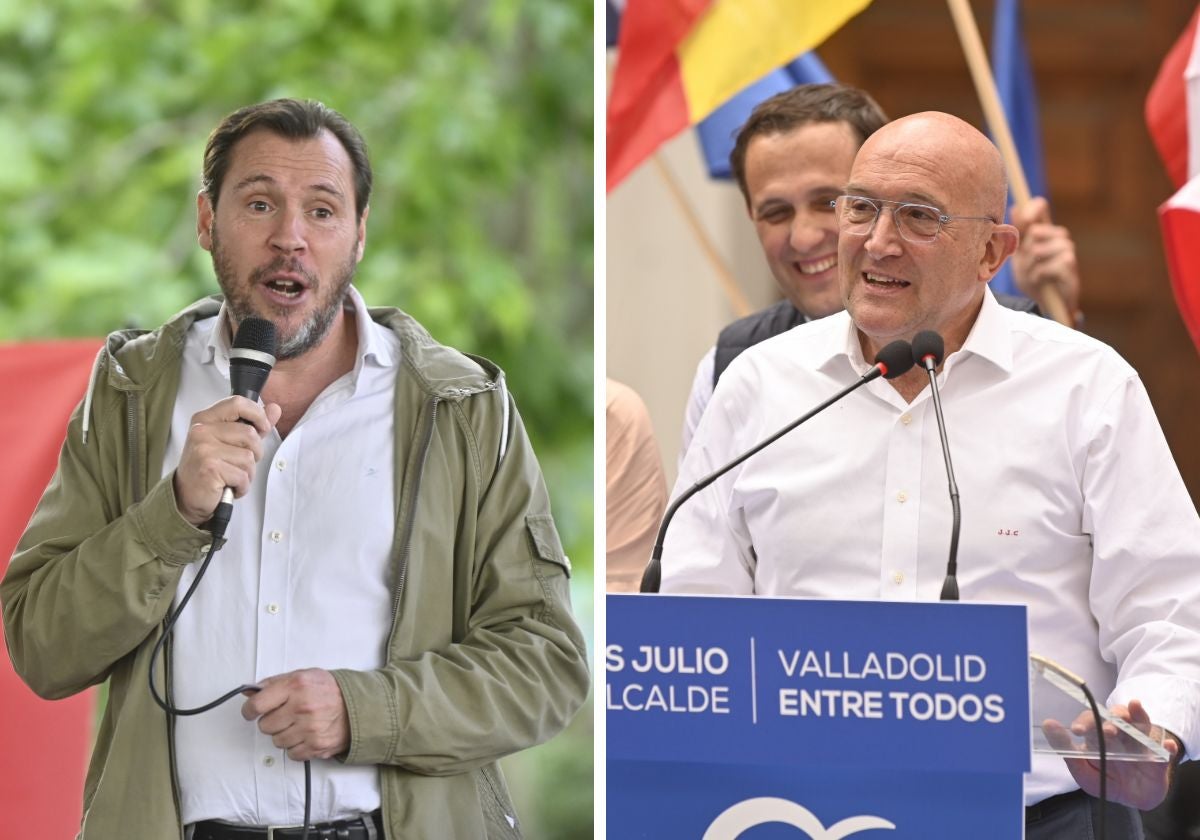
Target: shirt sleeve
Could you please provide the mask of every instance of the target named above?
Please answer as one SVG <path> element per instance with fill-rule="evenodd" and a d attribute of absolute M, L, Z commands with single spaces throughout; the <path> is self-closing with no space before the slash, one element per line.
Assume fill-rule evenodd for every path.
<path fill-rule="evenodd" d="M 1187 749 L 1200 749 L 1200 523 L 1140 379 L 1130 375 L 1098 410 L 1089 440 L 1081 483 L 1084 491 L 1084 531 L 1092 534 L 1094 555 L 1089 598 L 1097 622 L 1101 655 L 1118 667 L 1117 683 L 1107 702 L 1126 705 L 1132 698 L 1141 700 L 1154 722 L 1177 734 Z"/>
<path fill-rule="evenodd" d="M 754 593 L 754 554 L 743 510 L 736 501 L 733 489 L 740 470 L 740 465 L 695 494 L 678 508 L 664 541 L 660 592 L 750 595 Z M 758 387 L 746 365 L 736 365 L 726 372 L 707 407 L 702 408 L 694 439 L 687 448 L 671 498 L 676 499 L 698 481 L 730 461 L 755 442 L 758 426 L 747 410 Z"/>
<path fill-rule="evenodd" d="M 714 391 L 713 378 L 715 362 L 715 346 L 707 351 L 698 364 L 686 408 L 682 432 L 678 463 L 681 468 L 695 434 L 696 430 Z"/>
<path fill-rule="evenodd" d="M 128 480 L 125 470 L 112 465 L 120 457 L 111 452 L 114 435 L 102 431 L 107 423 L 121 423 L 120 408 L 110 405 L 97 423 L 92 441 L 82 444 L 82 405 L 73 413 L 55 473 L 23 535 L 0 587 L 6 638 L 15 669 L 39 696 L 54 699 L 66 697 L 105 680 L 116 662 L 140 645 L 161 623 L 170 606 L 184 566 L 201 558 L 212 536 L 186 522 L 178 512 L 173 489 L 173 472 L 152 486 L 144 498 L 125 507 L 110 486 Z"/>

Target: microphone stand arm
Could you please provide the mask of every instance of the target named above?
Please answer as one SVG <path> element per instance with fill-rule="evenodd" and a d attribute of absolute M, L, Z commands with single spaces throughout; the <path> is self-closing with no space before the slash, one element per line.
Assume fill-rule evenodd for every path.
<path fill-rule="evenodd" d="M 710 474 L 703 477 L 676 498 L 667 508 L 658 532 L 650 561 L 643 574 L 640 586 L 641 593 L 658 593 L 661 581 L 661 558 L 667 529 L 678 508 L 699 491 L 707 487 L 720 477 L 797 427 L 868 382 L 883 375 L 883 371 L 877 364 L 859 379 L 802 416 L 787 425 L 769 437 Z"/>
<path fill-rule="evenodd" d="M 948 477 L 949 491 L 952 508 L 952 529 L 947 572 L 939 600 L 950 601 L 960 600 L 957 580 L 957 554 L 961 522 L 959 495 L 954 475 L 938 387 L 936 379 L 935 361 L 927 356 L 922 362 L 929 376 L 941 444 Z"/>

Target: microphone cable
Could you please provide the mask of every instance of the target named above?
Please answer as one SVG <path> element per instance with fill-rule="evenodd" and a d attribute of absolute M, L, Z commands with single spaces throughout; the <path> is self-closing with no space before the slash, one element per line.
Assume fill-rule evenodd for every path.
<path fill-rule="evenodd" d="M 1097 823 L 1098 830 L 1097 834 L 1098 840 L 1106 840 L 1107 782 L 1107 762 L 1105 736 L 1103 729 L 1103 722 L 1098 705 L 1091 691 L 1083 680 L 1079 680 L 1079 686 L 1085 695 L 1090 706 L 1096 727 L 1097 740 L 1099 757 L 1099 799 L 1100 805 Z"/>
<path fill-rule="evenodd" d="M 208 711 L 243 693 L 256 693 L 262 689 L 257 685 L 244 684 L 203 705 L 186 709 L 177 708 L 160 695 L 154 680 L 155 664 L 179 617 L 195 592 L 219 546 L 230 517 L 225 515 L 222 522 L 216 515 L 208 524 L 213 540 L 195 578 L 183 596 L 178 607 L 169 611 L 164 624 L 164 630 L 153 649 L 148 672 L 149 689 L 156 704 L 171 716 L 192 716 Z M 304 760 L 305 790 L 303 826 L 301 840 L 307 840 L 309 831 L 311 814 L 311 760 Z"/>
<path fill-rule="evenodd" d="M 1106 738 L 1103 728 L 1105 721 L 1095 697 L 1083 678 L 1043 656 L 1031 654 L 1029 658 L 1034 670 L 1047 682 L 1078 701 L 1087 703 L 1095 727 L 1099 765 L 1099 813 L 1096 818 L 1098 840 L 1106 840 L 1107 796 L 1107 749 Z M 1057 746 L 1047 738 L 1053 752 L 1065 760 L 1070 754 L 1063 748 Z M 1042 725 L 1043 733 L 1045 728 L 1045 720 Z"/>
<path fill-rule="evenodd" d="M 231 517 L 233 494 L 231 488 L 226 488 L 210 520 L 205 526 L 212 536 L 210 547 L 193 581 L 180 601 L 178 607 L 168 611 L 163 632 L 153 648 L 148 673 L 149 689 L 156 704 L 171 716 L 191 716 L 211 710 L 240 694 L 259 692 L 261 688 L 255 685 L 241 685 L 210 702 L 190 709 L 177 708 L 160 694 L 154 680 L 155 664 L 180 615 L 192 597 L 220 546 Z M 256 401 L 274 365 L 277 339 L 274 323 L 264 319 L 249 317 L 242 320 L 238 327 L 230 354 L 230 378 L 233 393 Z M 311 760 L 304 760 L 305 788 L 302 840 L 308 840 L 311 812 Z"/>

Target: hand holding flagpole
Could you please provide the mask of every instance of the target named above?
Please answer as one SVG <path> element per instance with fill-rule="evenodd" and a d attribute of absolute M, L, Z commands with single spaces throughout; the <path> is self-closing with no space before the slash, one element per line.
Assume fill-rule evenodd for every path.
<path fill-rule="evenodd" d="M 1031 199 L 1030 190 L 989 66 L 977 25 L 967 0 L 947 0 L 950 10 L 987 121 L 1004 161 L 1016 205 L 1026 205 Z M 1074 327 L 1074 320 L 1058 288 L 1053 286 L 1046 286 L 1042 303 L 1050 316 L 1061 324 Z"/>

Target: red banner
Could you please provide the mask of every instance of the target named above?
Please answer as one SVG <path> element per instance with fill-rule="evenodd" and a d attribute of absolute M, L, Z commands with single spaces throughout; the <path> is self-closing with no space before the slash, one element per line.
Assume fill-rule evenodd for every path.
<path fill-rule="evenodd" d="M 1196 139 L 1191 136 L 1193 130 L 1189 123 L 1189 111 L 1197 103 L 1189 103 L 1189 69 L 1195 49 L 1197 23 L 1200 18 L 1200 5 L 1188 25 L 1166 55 L 1146 100 L 1145 117 L 1150 135 L 1176 188 L 1181 188 L 1200 167 L 1200 161 L 1191 160 L 1192 150 L 1198 146 Z"/>
<path fill-rule="evenodd" d="M 4 744 L 0 766 L 0 810 L 3 838 L 71 838 L 78 832 L 81 818 L 83 782 L 91 741 L 96 699 L 92 690 L 55 703 L 40 699 L 18 678 L 6 654 L 0 658 L 0 744 Z M 4 480 L 0 482 L 0 575 L 7 567 L 9 559 L 55 467 L 71 410 L 82 398 L 100 342 L 92 339 L 0 346 L 0 462 L 4 467 Z"/>
<path fill-rule="evenodd" d="M 1159 208 L 1159 217 L 1172 287 L 1183 320 L 1196 347 L 1200 352 L 1200 255 L 1195 244 L 1200 241 L 1200 175 L 1187 184 Z"/>

